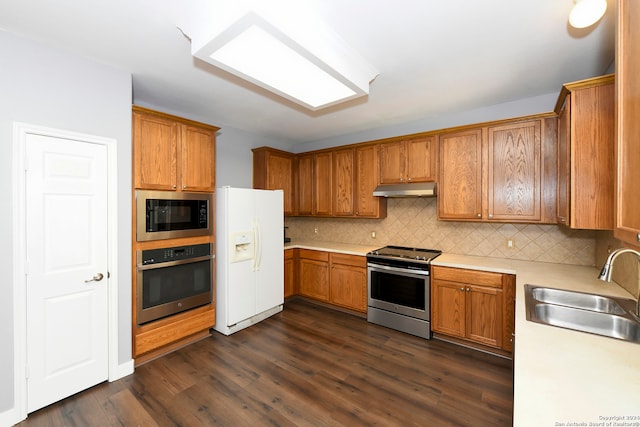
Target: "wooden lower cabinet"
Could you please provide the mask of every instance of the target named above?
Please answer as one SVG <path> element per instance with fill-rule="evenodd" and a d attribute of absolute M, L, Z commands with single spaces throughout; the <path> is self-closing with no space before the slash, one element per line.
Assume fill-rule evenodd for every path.
<path fill-rule="evenodd" d="M 330 270 L 329 302 L 333 304 L 361 312 L 366 313 L 367 307 L 367 283 L 366 256 L 356 256 L 343 254 L 331 253 L 330 258 L 331 265 Z"/>
<path fill-rule="evenodd" d="M 329 253 L 320 251 L 301 249 L 299 253 L 299 294 L 303 296 L 323 301 L 328 301 L 329 297 Z"/>
<path fill-rule="evenodd" d="M 296 250 L 294 249 L 284 250 L 284 297 L 286 298 L 291 296 L 297 293 L 296 286 L 296 265 L 295 258 Z"/>
<path fill-rule="evenodd" d="M 507 274 L 434 266 L 432 270 L 431 295 L 431 304 L 432 310 L 431 325 L 432 331 L 508 352 L 512 351 L 512 335 L 514 330 L 515 276 Z"/>
<path fill-rule="evenodd" d="M 360 256 L 303 249 L 299 249 L 297 261 L 298 261 L 297 278 L 298 284 L 297 291 L 299 295 L 365 314 L 367 307 L 367 280 L 366 257 Z"/>

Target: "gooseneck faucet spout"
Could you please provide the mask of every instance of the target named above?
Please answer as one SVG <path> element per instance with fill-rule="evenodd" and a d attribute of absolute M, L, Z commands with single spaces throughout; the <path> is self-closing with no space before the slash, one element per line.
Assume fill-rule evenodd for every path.
<path fill-rule="evenodd" d="M 598 279 L 605 281 L 610 282 L 612 277 L 613 265 L 617 257 L 622 254 L 627 253 L 633 253 L 640 261 L 640 252 L 632 249 L 626 248 L 619 248 L 610 253 L 599 275 Z M 637 299 L 636 310 L 636 314 L 640 317 L 640 294 Z"/>

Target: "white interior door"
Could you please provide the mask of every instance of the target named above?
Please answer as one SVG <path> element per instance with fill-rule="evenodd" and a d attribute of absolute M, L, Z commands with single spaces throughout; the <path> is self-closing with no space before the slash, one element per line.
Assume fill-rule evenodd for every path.
<path fill-rule="evenodd" d="M 108 376 L 108 309 L 107 148 L 103 145 L 50 136 L 29 134 L 26 139 L 25 150 L 27 170 L 25 179 L 26 199 L 26 240 L 27 274 L 26 282 L 27 334 L 27 412 L 31 412 L 106 380 Z"/>

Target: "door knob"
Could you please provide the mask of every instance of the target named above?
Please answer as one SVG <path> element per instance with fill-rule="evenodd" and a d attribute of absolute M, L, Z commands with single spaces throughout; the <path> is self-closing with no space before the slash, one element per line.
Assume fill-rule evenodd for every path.
<path fill-rule="evenodd" d="M 103 275 L 102 273 L 97 273 L 99 274 L 94 275 L 92 279 L 83 281 L 86 283 L 89 283 L 93 281 L 95 281 L 97 282 L 102 280 L 104 276 Z"/>

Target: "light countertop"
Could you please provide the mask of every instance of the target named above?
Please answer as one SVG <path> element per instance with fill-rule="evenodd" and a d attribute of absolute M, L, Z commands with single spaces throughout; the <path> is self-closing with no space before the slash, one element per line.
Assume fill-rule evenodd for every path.
<path fill-rule="evenodd" d="M 443 254 L 432 262 L 437 265 L 516 274 L 516 299 L 514 373 L 514 426 L 519 427 L 622 425 L 640 426 L 640 345 L 611 338 L 534 323 L 526 320 L 524 296 L 524 284 L 531 284 L 629 298 L 634 298 L 617 284 L 604 282 L 597 279 L 599 269 L 588 267 L 480 257 Z"/>
<path fill-rule="evenodd" d="M 319 241 L 297 241 L 286 243 L 284 246 L 285 250 L 290 249 L 297 248 L 315 250 L 332 252 L 353 255 L 364 256 L 371 251 L 379 248 L 384 245 L 375 245 L 373 246 L 331 242 Z"/>

